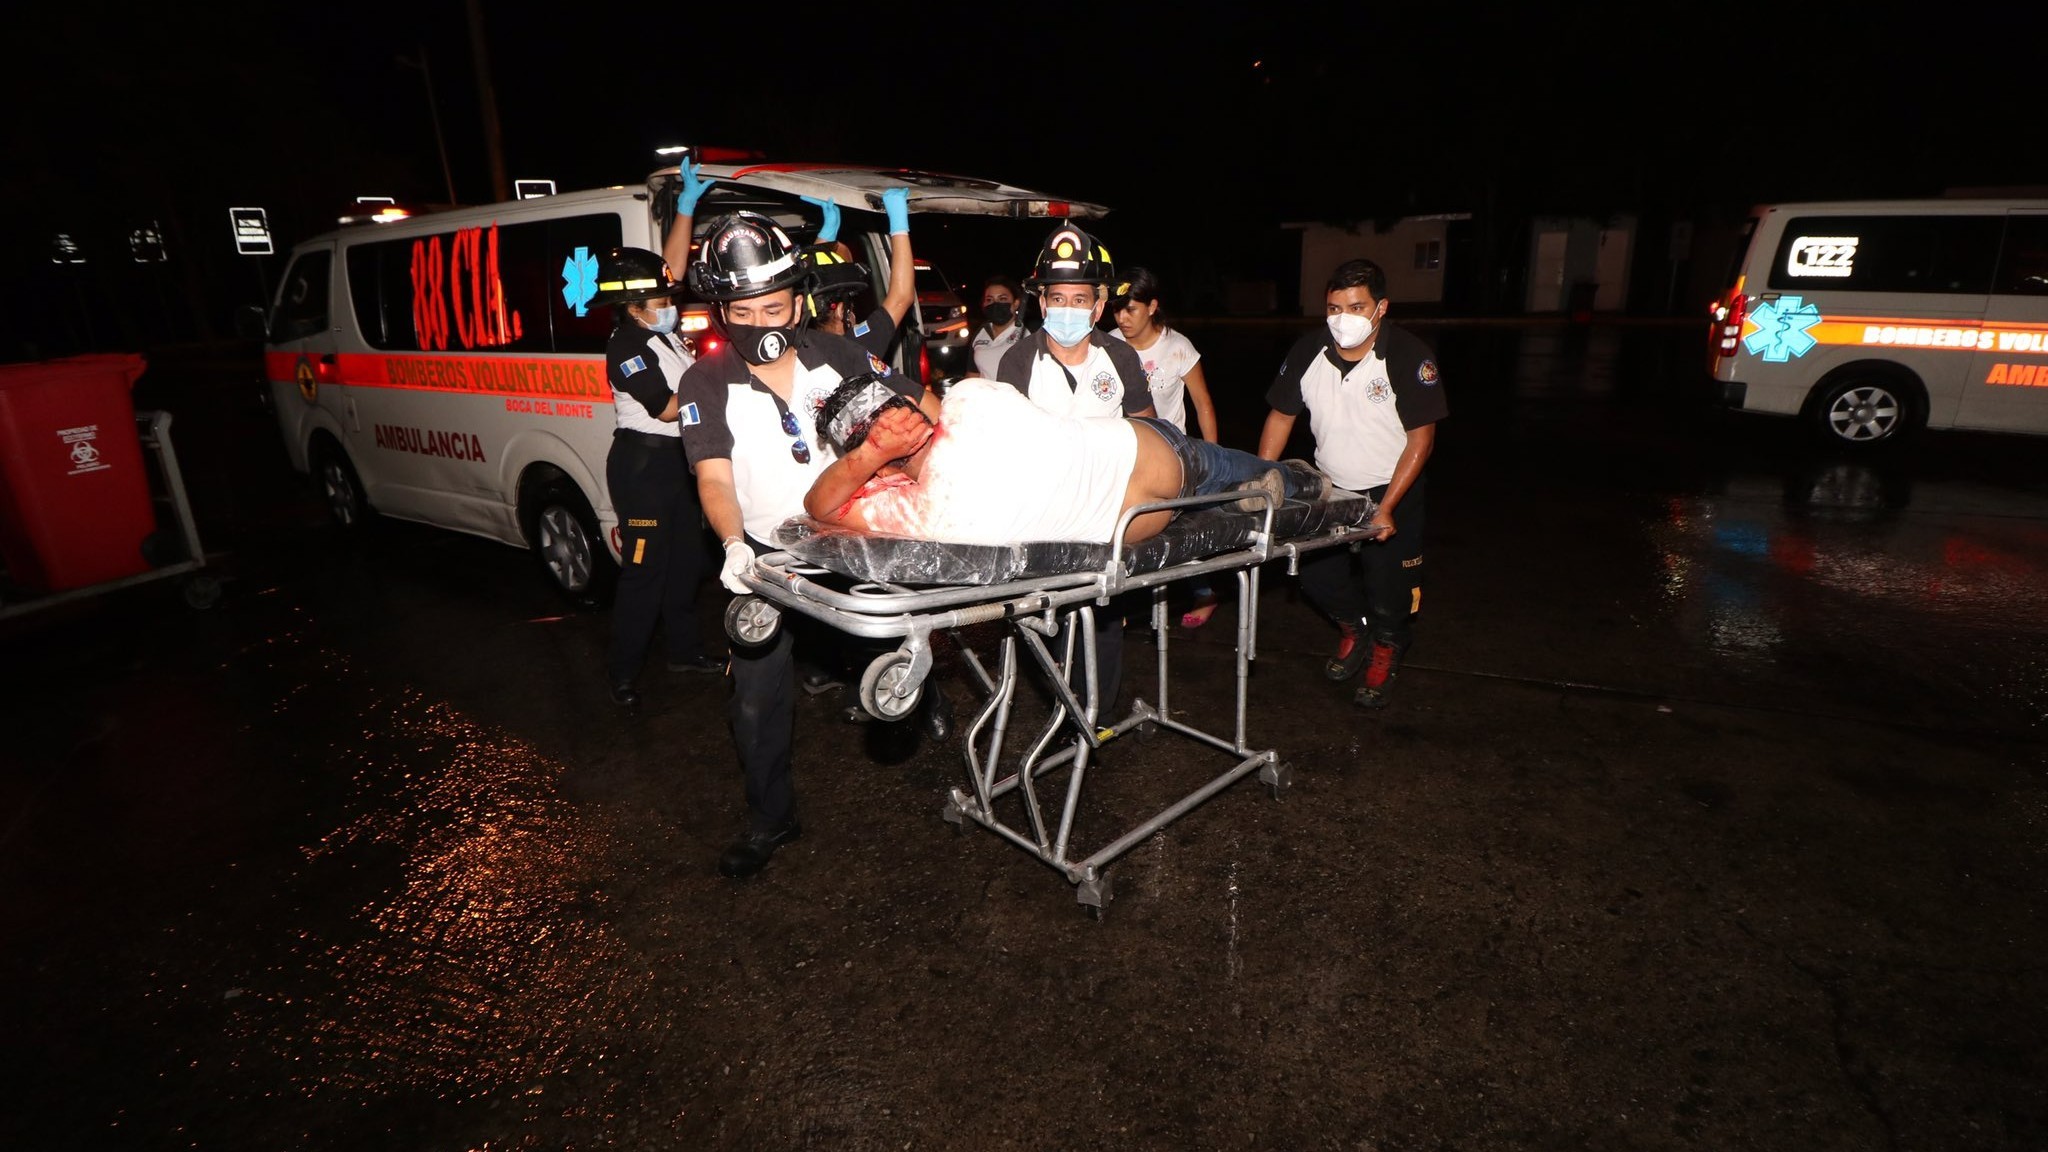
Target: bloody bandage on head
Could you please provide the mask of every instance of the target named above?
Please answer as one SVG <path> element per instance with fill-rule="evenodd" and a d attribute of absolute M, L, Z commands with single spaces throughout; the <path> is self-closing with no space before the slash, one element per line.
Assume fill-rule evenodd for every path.
<path fill-rule="evenodd" d="M 827 429 L 830 439 L 837 445 L 847 445 L 857 439 L 864 440 L 867 432 L 889 402 L 899 398 L 901 394 L 874 378 L 863 386 L 834 416 Z"/>

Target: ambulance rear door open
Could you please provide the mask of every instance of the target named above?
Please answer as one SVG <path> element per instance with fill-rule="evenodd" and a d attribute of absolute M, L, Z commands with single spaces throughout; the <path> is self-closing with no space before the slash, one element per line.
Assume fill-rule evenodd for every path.
<path fill-rule="evenodd" d="M 698 210 L 698 218 L 752 206 L 744 202 L 748 189 L 759 189 L 789 197 L 831 198 L 842 207 L 882 213 L 882 193 L 891 188 L 908 188 L 910 211 L 918 213 L 1017 218 L 1100 218 L 1110 210 L 1104 206 L 1057 197 L 992 181 L 907 169 L 887 169 L 825 164 L 760 164 L 742 165 L 704 164 L 700 175 L 717 181 Z M 650 189 L 658 193 L 678 176 L 676 167 L 660 169 L 650 177 Z"/>

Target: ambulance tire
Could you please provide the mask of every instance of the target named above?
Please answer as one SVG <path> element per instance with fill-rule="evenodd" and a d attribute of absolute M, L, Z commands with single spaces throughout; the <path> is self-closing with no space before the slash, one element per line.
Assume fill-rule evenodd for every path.
<path fill-rule="evenodd" d="M 1810 432 L 1822 443 L 1833 448 L 1862 452 L 1906 442 L 1926 424 L 1928 405 L 1923 385 L 1909 372 L 1889 364 L 1853 364 L 1842 367 L 1821 380 L 1810 395 L 1805 414 Z"/>
<path fill-rule="evenodd" d="M 595 608 L 609 602 L 619 572 L 605 545 L 594 512 L 574 482 L 558 474 L 537 484 L 522 503 L 526 536 L 544 575 L 560 594 L 576 605 Z"/>
<path fill-rule="evenodd" d="M 330 437 L 324 434 L 316 434 L 310 446 L 309 459 L 311 476 L 334 522 L 345 531 L 359 533 L 366 530 L 375 515 L 368 503 L 360 478 L 345 450 Z"/>

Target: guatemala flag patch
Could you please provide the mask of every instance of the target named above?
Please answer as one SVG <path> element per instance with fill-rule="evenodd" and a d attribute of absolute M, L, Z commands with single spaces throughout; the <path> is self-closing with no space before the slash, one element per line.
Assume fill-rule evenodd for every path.
<path fill-rule="evenodd" d="M 680 425 L 685 427 L 701 424 L 701 419 L 697 403 L 693 402 L 681 406 L 678 414 Z"/>
<path fill-rule="evenodd" d="M 647 368 L 644 357 L 636 356 L 621 363 L 620 370 L 623 377 L 629 378 Z"/>

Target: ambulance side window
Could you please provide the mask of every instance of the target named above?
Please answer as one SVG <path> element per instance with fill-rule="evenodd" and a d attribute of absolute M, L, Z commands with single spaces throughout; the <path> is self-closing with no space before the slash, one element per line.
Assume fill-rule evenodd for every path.
<path fill-rule="evenodd" d="M 2009 217 L 1999 270 L 1994 292 L 2001 295 L 2048 296 L 2048 215 L 2014 215 Z"/>
<path fill-rule="evenodd" d="M 1827 289 L 1867 292 L 1895 292 L 1982 295 L 1989 291 L 2004 221 L 1996 216 L 1909 215 L 1905 216 L 1804 217 L 1788 220 L 1768 281 L 1770 288 L 1789 291 Z"/>
<path fill-rule="evenodd" d="M 554 350 L 558 352 L 604 353 L 613 326 L 611 307 L 591 307 L 585 301 L 580 315 L 572 299 L 594 289 L 594 280 L 579 279 L 584 273 L 594 278 L 594 256 L 621 244 L 623 233 L 619 216 L 612 214 L 560 218 L 547 222 L 547 267 L 554 277 L 549 295 Z M 572 271 L 579 277 L 577 283 L 571 283 Z"/>
<path fill-rule="evenodd" d="M 407 247 L 401 245 L 377 243 L 350 246 L 345 258 L 349 295 L 359 331 L 370 345 L 377 348 L 411 350 L 417 347 L 412 331 L 411 294 Z"/>
<path fill-rule="evenodd" d="M 320 334 L 329 329 L 328 314 L 331 253 L 325 249 L 302 254 L 293 264 L 280 290 L 271 329 L 271 342 L 286 342 Z"/>

